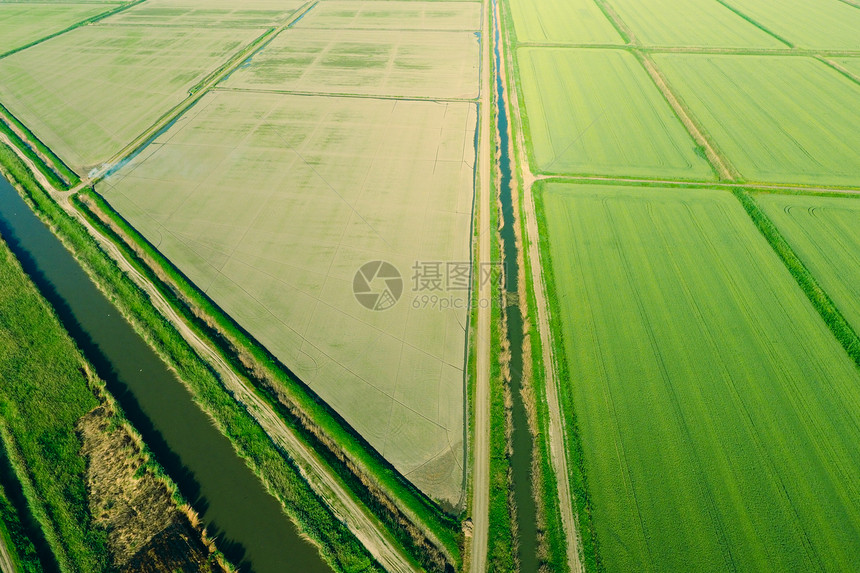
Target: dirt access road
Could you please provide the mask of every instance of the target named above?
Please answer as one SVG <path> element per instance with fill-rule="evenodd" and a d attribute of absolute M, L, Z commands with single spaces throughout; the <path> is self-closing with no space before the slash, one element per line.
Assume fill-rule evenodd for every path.
<path fill-rule="evenodd" d="M 470 572 L 483 573 L 486 569 L 488 542 L 489 500 L 490 416 L 490 373 L 491 309 L 479 303 L 478 309 L 475 347 L 476 357 L 476 373 L 474 411 L 473 478 L 472 518 L 473 522 Z M 494 134 L 491 130 L 491 84 L 490 41 L 491 37 L 490 18 L 491 5 L 490 0 L 484 0 L 482 4 L 480 119 L 478 160 L 479 196 L 477 209 L 478 215 L 478 269 L 490 261 L 490 246 L 493 235 L 490 224 L 491 179 L 492 175 L 491 139 Z M 478 301 L 492 301 L 491 281 L 479 277 Z"/>

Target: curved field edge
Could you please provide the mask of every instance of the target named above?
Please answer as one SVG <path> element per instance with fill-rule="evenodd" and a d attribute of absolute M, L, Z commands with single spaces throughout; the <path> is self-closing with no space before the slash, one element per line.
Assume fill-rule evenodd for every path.
<path fill-rule="evenodd" d="M 565 448 L 568 455 L 568 478 L 571 491 L 575 500 L 575 510 L 581 541 L 583 565 L 586 571 L 604 571 L 600 556 L 599 545 L 592 517 L 592 502 L 590 497 L 582 442 L 578 426 L 572 384 L 559 384 L 558 390 L 562 415 L 568 422 L 565 434 L 566 440 Z M 563 327 L 558 306 L 558 299 L 548 234 L 543 193 L 547 182 L 539 181 L 534 184 L 532 192 L 539 231 L 538 241 L 544 278 L 544 287 L 549 306 L 550 340 L 551 338 L 556 364 L 546 366 L 554 368 L 559 380 L 570 380 L 563 336 Z"/>
<path fill-rule="evenodd" d="M 110 429 L 120 428 L 131 439 L 132 447 L 129 453 L 139 464 L 136 475 L 149 474 L 166 488 L 174 509 L 183 513 L 209 550 L 209 565 L 222 570 L 233 570 L 222 554 L 216 550 L 205 531 L 193 524 L 199 523 L 199 517 L 158 462 L 154 458 L 142 438 L 64 328 L 55 311 L 25 272 L 7 244 L 0 238 L 0 272 L 6 279 L 5 288 L 14 288 L 17 301 L 0 300 L 0 306 L 15 313 L 21 321 L 11 329 L 25 332 L 29 339 L 20 341 L 27 349 L 28 356 L 23 367 L 35 373 L 18 390 L 50 373 L 48 369 L 67 368 L 54 383 L 35 398 L 30 394 L 17 394 L 15 383 L 7 384 L 2 394 L 2 407 L 7 414 L 0 422 L 0 436 L 4 455 L 18 480 L 29 511 L 37 523 L 61 570 L 110 571 L 111 552 L 107 539 L 108 532 L 93 514 L 78 423 L 94 411 L 102 409 Z M 42 570 L 31 542 L 24 537 L 16 514 L 9 514 L 4 496 L 2 514 L 12 519 L 4 526 L 21 558 L 15 561 L 29 570 Z M 44 359 L 48 354 L 66 362 L 62 365 L 51 363 L 42 374 L 37 359 Z M 38 431 L 51 431 L 51 442 L 43 441 L 44 435 Z M 55 416 L 45 416 L 50 410 Z"/>
<path fill-rule="evenodd" d="M 742 189 L 732 191 L 758 229 L 779 257 L 834 336 L 839 342 L 858 368 L 860 368 L 860 338 L 825 291 L 771 220 L 764 212 L 750 193 Z"/>
<path fill-rule="evenodd" d="M 98 193 L 88 190 L 81 193 L 75 202 L 77 208 L 91 223 L 109 236 L 182 315 L 198 334 L 211 341 L 225 360 L 251 382 L 257 394 L 271 405 L 282 419 L 306 443 L 320 454 L 358 500 L 368 507 L 419 564 L 434 568 L 421 538 L 406 531 L 409 526 L 418 527 L 435 542 L 440 543 L 454 566 L 458 565 L 462 540 L 459 521 L 445 513 L 390 465 L 332 409 L 300 381 L 259 343 L 200 290 L 129 223 Z"/>
<path fill-rule="evenodd" d="M 0 162 L 36 213 L 50 226 L 98 286 L 134 327 L 189 388 L 200 406 L 212 417 L 220 431 L 229 438 L 237 453 L 263 482 L 270 493 L 280 501 L 286 512 L 316 544 L 326 561 L 337 571 L 381 571 L 372 557 L 340 520 L 336 518 L 311 489 L 288 457 L 281 453 L 266 433 L 225 390 L 213 369 L 206 365 L 169 322 L 155 308 L 145 293 L 126 276 L 79 223 L 61 209 L 35 181 L 27 168 L 7 146 L 0 144 Z"/>

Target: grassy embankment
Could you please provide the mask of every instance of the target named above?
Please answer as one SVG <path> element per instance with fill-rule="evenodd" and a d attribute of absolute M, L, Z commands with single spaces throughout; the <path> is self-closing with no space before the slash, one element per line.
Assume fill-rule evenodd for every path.
<path fill-rule="evenodd" d="M 189 386 L 203 408 L 213 417 L 221 431 L 230 439 L 237 451 L 263 480 L 270 492 L 277 497 L 306 534 L 316 541 L 328 562 L 338 571 L 363 571 L 378 570 L 378 566 L 363 547 L 340 521 L 335 518 L 304 481 L 291 461 L 282 454 L 267 435 L 242 407 L 225 391 L 216 374 L 197 355 L 179 334 L 153 306 L 148 298 L 116 265 L 98 246 L 95 241 L 80 224 L 65 213 L 39 186 L 17 156 L 5 146 L 0 146 L 0 162 L 19 185 L 36 212 L 51 225 L 54 231 L 73 252 L 88 273 L 141 334 Z"/>
<path fill-rule="evenodd" d="M 86 464 L 80 453 L 82 444 L 74 429 L 77 420 L 100 404 L 91 381 L 84 373 L 82 358 L 46 304 L 25 276 L 5 244 L 0 246 L 0 377 L 4 382 L 0 391 L 0 408 L 2 415 L 0 434 L 11 465 L 21 484 L 30 509 L 40 525 L 61 569 L 68 571 L 105 571 L 109 565 L 106 533 L 95 525 L 89 511 L 85 478 Z"/>
<path fill-rule="evenodd" d="M 786 266 L 789 271 L 833 334 L 854 362 L 860 369 L 860 338 L 830 298 L 804 264 L 773 223 L 761 209 L 752 196 L 744 190 L 739 189 L 733 191 L 756 226 Z"/>
<path fill-rule="evenodd" d="M 94 572 L 113 570 L 113 556 L 108 544 L 108 532 L 93 514 L 88 492 L 87 459 L 82 452 L 83 442 L 77 430 L 78 421 L 100 405 L 106 408 L 111 427 L 121 427 L 142 448 L 132 452 L 139 464 L 138 475 L 148 473 L 166 486 L 174 504 L 193 518 L 193 510 L 184 502 L 175 486 L 143 447 L 141 438 L 130 425 L 62 327 L 53 311 L 24 273 L 5 243 L 0 242 L 0 376 L 4 381 L 0 394 L 0 436 L 10 464 L 21 485 L 28 508 L 37 521 L 61 570 Z M 32 545 L 24 536 L 16 516 L 4 496 L 0 508 L 4 518 L 9 517 L 4 533 L 5 540 L 10 541 L 22 570 L 41 570 Z M 221 571 L 220 554 L 212 553 L 209 566 Z"/>
<path fill-rule="evenodd" d="M 22 524 L 18 510 L 9 498 L 1 485 L 0 488 L 0 536 L 15 570 L 22 573 L 40 573 L 43 569 L 34 545 Z M 7 457 L 3 451 L 2 458 Z"/>
<path fill-rule="evenodd" d="M 28 157 L 51 184 L 60 189 L 67 189 L 80 182 L 79 177 L 70 169 L 46 146 L 33 134 L 6 108 L 0 103 L 0 132 L 8 136 L 12 143 Z M 50 167 L 41 159 L 40 155 L 50 161 L 55 167 Z M 19 134 L 24 134 L 25 142 Z"/>
<path fill-rule="evenodd" d="M 553 467 L 549 439 L 549 413 L 546 395 L 547 382 L 537 315 L 535 294 L 531 271 L 532 262 L 528 254 L 528 242 L 523 240 L 524 271 L 526 295 L 527 327 L 524 358 L 524 381 L 531 393 L 528 405 L 533 411 L 529 413 L 532 419 L 534 444 L 533 474 L 538 520 L 538 556 L 541 567 L 548 571 L 559 572 L 568 570 L 565 534 L 560 514 L 557 478 Z M 526 227 L 524 213 L 521 213 L 522 228 Z M 560 376 L 556 368 L 556 375 Z"/>
<path fill-rule="evenodd" d="M 558 384 L 558 394 L 560 407 L 568 420 L 565 448 L 568 454 L 568 476 L 569 484 L 574 501 L 582 547 L 583 565 L 587 571 L 598 571 L 602 570 L 598 543 L 591 514 L 591 504 L 582 443 L 579 432 L 572 388 L 571 384 Z M 547 232 L 542 232 L 539 238 L 539 248 L 543 258 L 542 270 L 547 301 L 550 307 L 550 330 L 556 364 L 554 366 L 556 375 L 559 380 L 570 380 L 564 348 L 562 323 L 558 312 L 558 301 Z M 537 182 L 532 189 L 539 229 L 547 229 L 543 200 L 543 192 L 544 182 Z"/>
<path fill-rule="evenodd" d="M 487 566 L 489 571 L 508 572 L 516 571 L 516 538 L 514 532 L 514 506 L 510 457 L 510 440 L 512 425 L 507 384 L 503 372 L 503 360 L 508 349 L 503 346 L 503 287 L 501 283 L 492 289 L 490 337 L 490 436 L 504 436 L 504 439 L 490 439 L 488 531 Z M 490 154 L 494 159 L 491 181 L 490 214 L 490 231 L 494 234 L 490 246 L 491 265 L 502 265 L 500 226 L 499 181 L 496 158 L 498 153 L 497 119 L 498 103 L 494 75 L 491 73 L 491 91 L 490 123 L 492 131 L 490 143 Z M 495 73 L 495 59 L 491 53 L 491 70 Z M 496 14 L 491 14 L 491 28 Z M 496 40 L 492 29 L 488 33 Z M 491 51 L 496 47 L 491 44 Z"/>
<path fill-rule="evenodd" d="M 530 160 L 515 153 L 511 161 L 517 172 L 520 232 L 526 297 L 521 303 L 525 305 L 526 337 L 524 341 L 524 375 L 523 386 L 528 389 L 528 405 L 534 443 L 532 467 L 535 499 L 537 506 L 539 563 L 543 569 L 554 571 L 567 571 L 567 554 L 559 506 L 557 477 L 552 465 L 548 431 L 549 425 L 549 414 L 546 398 L 546 383 L 545 368 L 554 366 L 544 364 L 536 309 L 535 288 L 541 288 L 533 284 L 532 263 L 528 253 L 531 239 L 525 229 L 525 207 L 523 167 L 519 160 Z M 502 2 L 499 9 L 503 11 L 502 30 L 508 42 L 510 53 L 507 64 L 514 66 L 512 72 L 507 74 L 505 88 L 509 98 L 508 114 L 515 142 L 517 130 L 528 130 L 517 55 L 514 48 L 516 35 L 509 3 Z M 597 559 L 588 556 L 595 555 L 591 535 L 582 533 L 587 569 L 591 571 Z M 587 504 L 580 503 L 581 493 L 571 485 L 577 504 L 577 522 L 590 524 L 590 517 L 586 514 Z M 565 409 L 571 406 L 560 397 L 560 407 Z M 556 368 L 556 375 L 565 380 L 564 374 Z M 527 145 L 524 152 L 531 153 Z"/>
<path fill-rule="evenodd" d="M 502 345 L 502 294 L 501 285 L 493 291 L 491 311 L 490 406 L 490 434 L 498 438 L 490 440 L 490 465 L 489 470 L 490 484 L 489 501 L 488 552 L 487 556 L 488 570 L 502 572 L 511 572 L 516 570 L 514 546 L 515 542 L 512 507 L 513 502 L 512 493 L 509 438 L 511 421 L 508 405 L 507 388 L 502 369 L 502 356 L 507 351 Z M 501 262 L 500 241 L 498 236 L 499 220 L 497 197 L 498 183 L 494 177 L 491 197 L 490 228 L 495 238 L 491 243 L 491 260 L 494 265 Z M 493 157 L 497 148 L 496 137 L 492 142 Z M 495 108 L 493 108 L 491 125 L 495 125 Z M 497 439 L 502 435 L 506 439 Z"/>

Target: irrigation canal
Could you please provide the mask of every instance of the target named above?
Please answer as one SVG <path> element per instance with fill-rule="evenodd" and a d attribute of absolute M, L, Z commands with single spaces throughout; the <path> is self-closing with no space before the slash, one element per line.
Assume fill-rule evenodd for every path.
<path fill-rule="evenodd" d="M 243 571 L 262 573 L 280 573 L 284 571 L 331 572 L 314 546 L 302 538 L 275 498 L 269 495 L 258 478 L 235 452 L 231 444 L 193 400 L 188 390 L 97 288 L 69 252 L 31 210 L 7 181 L 0 176 L 0 233 L 42 294 L 55 309 L 62 323 L 118 401 L 159 461 L 202 517 L 203 522 L 223 553 Z"/>
<path fill-rule="evenodd" d="M 511 465 L 513 477 L 513 491 L 517 512 L 517 521 L 519 536 L 519 557 L 521 573 L 538 573 L 537 546 L 537 518 L 532 486 L 533 439 L 529 428 L 527 411 L 521 394 L 523 373 L 523 322 L 519 302 L 519 251 L 516 238 L 515 226 L 517 222 L 514 211 L 510 131 L 506 93 L 502 75 L 501 40 L 498 1 L 493 0 L 495 106 L 496 118 L 496 141 L 498 150 L 499 188 L 502 225 L 500 231 L 501 247 L 504 258 L 504 284 L 506 305 L 503 310 L 506 328 L 503 334 L 509 342 L 510 355 L 509 362 L 513 430 L 511 438 L 512 446 Z"/>

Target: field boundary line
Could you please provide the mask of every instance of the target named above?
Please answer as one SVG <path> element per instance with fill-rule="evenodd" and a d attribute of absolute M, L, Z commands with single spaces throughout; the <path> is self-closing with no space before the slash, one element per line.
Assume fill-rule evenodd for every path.
<path fill-rule="evenodd" d="M 715 0 L 720 4 L 744 20 L 791 48 L 796 47 L 793 43 L 784 38 L 758 22 L 741 11 L 733 7 L 724 0 Z"/>
<path fill-rule="evenodd" d="M 122 4 L 104 12 L 79 21 L 64 29 L 4 53 L 0 54 L 0 59 L 2 59 L 29 48 L 84 26 L 92 24 L 143 3 L 146 0 L 138 0 L 126 4 Z"/>
<path fill-rule="evenodd" d="M 653 187 L 666 186 L 677 188 L 708 188 L 731 189 L 743 188 L 758 191 L 805 194 L 844 195 L 860 194 L 860 187 L 783 185 L 779 184 L 760 184 L 744 182 L 720 182 L 660 179 L 636 178 L 632 177 L 628 178 L 608 176 L 590 175 L 560 175 L 538 175 L 536 179 L 542 181 L 552 181 L 583 184 L 588 183 L 612 185 Z"/>
<path fill-rule="evenodd" d="M 669 84 L 649 55 L 639 45 L 634 33 L 606 0 L 594 0 L 617 30 L 629 41 L 629 49 L 645 69 L 658 89 L 662 94 L 697 145 L 704 150 L 707 160 L 720 180 L 735 180 L 740 178 L 738 173 L 705 134 L 704 128 L 698 125 Z"/>
<path fill-rule="evenodd" d="M 104 253 L 145 293 L 159 313 L 165 317 L 196 352 L 220 374 L 220 382 L 247 411 L 250 416 L 263 428 L 273 441 L 285 450 L 300 468 L 302 476 L 319 497 L 343 520 L 351 525 L 350 530 L 362 543 L 370 553 L 391 571 L 402 572 L 412 571 L 412 563 L 392 542 L 386 528 L 379 523 L 377 517 L 364 508 L 330 471 L 324 471 L 327 466 L 320 458 L 319 454 L 303 442 L 281 419 L 268 403 L 259 396 L 253 388 L 249 388 L 225 359 L 184 320 L 155 284 L 140 272 L 124 251 L 124 247 L 114 242 L 91 223 L 85 215 L 73 206 L 68 193 L 59 194 L 38 171 L 34 171 L 32 162 L 11 145 L 5 135 L 0 134 L 0 141 L 13 149 L 38 183 L 64 212 L 81 225 L 98 244 Z"/>
<path fill-rule="evenodd" d="M 763 211 L 750 193 L 743 189 L 737 189 L 732 192 L 738 199 L 753 222 L 786 267 L 828 328 L 846 352 L 857 368 L 860 369 L 860 338 L 827 293 L 806 266 L 773 222 Z"/>
<path fill-rule="evenodd" d="M 607 19 L 621 36 L 628 46 L 633 46 L 637 45 L 637 40 L 633 31 L 620 17 L 611 5 L 605 0 L 594 0 L 595 3 Z"/>
<path fill-rule="evenodd" d="M 640 50 L 635 50 L 634 54 L 648 73 L 654 83 L 674 111 L 696 143 L 704 149 L 706 157 L 720 180 L 738 180 L 739 176 L 735 168 L 718 152 L 716 147 L 705 134 L 704 129 L 699 126 L 671 88 L 668 82 L 648 55 Z"/>
<path fill-rule="evenodd" d="M 214 86 L 208 91 L 215 92 L 252 93 L 264 95 L 290 95 L 310 97 L 321 97 L 367 99 L 422 102 L 467 103 L 473 104 L 480 101 L 480 96 L 476 98 L 457 98 L 410 96 L 384 95 L 331 92 L 320 92 L 300 90 L 284 90 L 253 88 L 247 88 L 224 86 Z"/>
<path fill-rule="evenodd" d="M 839 0 L 842 2 L 849 5 L 850 6 L 860 9 L 860 3 L 859 3 L 854 0 Z"/>
<path fill-rule="evenodd" d="M 822 50 L 799 48 L 754 48 L 703 46 L 671 46 L 655 44 L 638 45 L 624 44 L 587 44 L 540 42 L 523 42 L 517 44 L 517 48 L 532 48 L 586 50 L 620 50 L 629 51 L 638 50 L 649 53 L 669 53 L 715 55 L 760 56 L 805 57 L 823 56 L 832 57 L 860 57 L 860 50 L 848 50 L 834 49 Z"/>
<path fill-rule="evenodd" d="M 851 81 L 860 85 L 860 75 L 857 75 L 838 63 L 820 54 L 815 56 L 815 58 Z"/>

